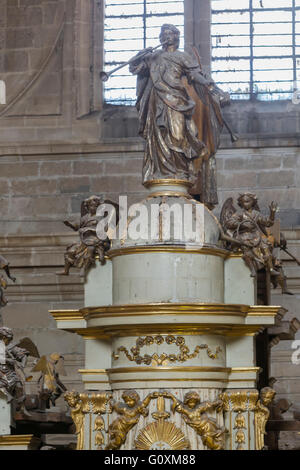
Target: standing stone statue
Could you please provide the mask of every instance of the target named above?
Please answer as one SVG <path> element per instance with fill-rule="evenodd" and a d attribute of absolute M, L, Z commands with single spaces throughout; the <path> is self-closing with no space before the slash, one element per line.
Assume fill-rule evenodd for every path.
<path fill-rule="evenodd" d="M 7 327 L 0 327 L 0 341 L 4 344 L 5 350 L 4 357 L 0 357 L 0 390 L 6 398 L 8 403 L 14 402 L 16 410 L 27 414 L 24 403 L 26 398 L 25 391 L 25 382 L 30 381 L 33 376 L 27 376 L 24 371 L 27 362 L 28 356 L 39 357 L 37 349 L 33 342 L 28 338 L 23 338 L 14 343 L 12 342 L 13 338 L 13 333 L 11 329 Z"/>
<path fill-rule="evenodd" d="M 139 133 L 146 141 L 146 145 L 143 168 L 143 183 L 153 180 L 162 179 L 181 179 L 194 183 L 201 178 L 201 200 L 211 208 L 218 203 L 216 185 L 215 154 L 219 145 L 220 135 L 224 124 L 228 127 L 221 114 L 221 103 L 228 102 L 228 95 L 220 91 L 211 79 L 206 78 L 202 72 L 198 61 L 186 53 L 178 50 L 180 32 L 175 26 L 168 24 L 163 24 L 159 38 L 162 45 L 162 50 L 147 49 L 142 51 L 129 61 L 129 68 L 130 72 L 137 75 L 137 99 L 136 106 L 139 113 Z M 232 140 L 237 139 L 231 132 Z"/>
<path fill-rule="evenodd" d="M 5 277 L 1 275 L 0 276 L 0 307 L 4 307 L 7 303 L 8 302 L 4 294 L 4 289 L 8 288 L 7 287 L 7 281 Z M 11 275 L 9 268 L 9 264 L 7 260 L 1 254 L 0 257 L 0 269 L 5 271 L 6 274 L 8 278 L 14 282 L 16 281 L 16 278 Z M 2 322 L 1 315 L 0 317 L 0 322 Z"/>

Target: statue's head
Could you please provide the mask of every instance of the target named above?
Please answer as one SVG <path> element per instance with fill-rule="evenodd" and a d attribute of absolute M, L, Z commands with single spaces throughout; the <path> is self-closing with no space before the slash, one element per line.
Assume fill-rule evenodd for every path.
<path fill-rule="evenodd" d="M 195 408 L 200 402 L 200 398 L 198 393 L 196 392 L 188 392 L 184 397 L 184 404 L 186 405 L 190 408 Z"/>
<path fill-rule="evenodd" d="M 276 394 L 275 390 L 269 387 L 265 387 L 261 390 L 260 395 L 260 397 L 263 404 L 266 406 L 270 405 L 273 399 Z"/>
<path fill-rule="evenodd" d="M 80 396 L 78 392 L 76 391 L 66 391 L 64 395 L 65 400 L 71 408 L 74 408 L 80 400 Z"/>
<path fill-rule="evenodd" d="M 257 199 L 256 195 L 251 193 L 243 193 L 245 194 L 240 194 L 240 195 L 237 201 L 238 201 L 238 205 L 242 208 L 246 209 L 247 210 L 252 208 L 258 210 L 259 210 L 258 206 Z"/>
<path fill-rule="evenodd" d="M 138 393 L 132 390 L 128 390 L 130 391 L 124 391 L 122 395 L 122 398 L 129 408 L 133 408 L 137 404 L 139 400 L 139 396 Z"/>
<path fill-rule="evenodd" d="M 93 196 L 90 197 L 86 199 L 82 202 L 81 213 L 81 215 L 84 215 L 88 213 L 92 214 L 96 214 L 97 209 L 99 205 L 103 202 L 101 198 L 98 196 L 93 195 Z"/>
<path fill-rule="evenodd" d="M 0 330 L 0 340 L 2 340 L 6 345 L 10 343 L 12 341 L 13 337 L 13 333 L 11 329 L 7 327 L 1 327 Z"/>
<path fill-rule="evenodd" d="M 169 46 L 175 45 L 176 48 L 180 47 L 179 46 L 180 36 L 180 32 L 174 25 L 168 24 L 163 24 L 161 28 L 159 39 L 161 43 L 166 43 L 163 47 L 165 48 Z"/>
<path fill-rule="evenodd" d="M 61 357 L 62 356 L 58 353 L 54 352 L 55 353 L 50 354 L 50 360 L 53 362 L 57 362 Z"/>

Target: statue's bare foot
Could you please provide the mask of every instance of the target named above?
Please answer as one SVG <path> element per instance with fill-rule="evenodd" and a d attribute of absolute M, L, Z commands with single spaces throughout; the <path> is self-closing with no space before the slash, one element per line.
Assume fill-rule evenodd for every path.
<path fill-rule="evenodd" d="M 65 276 L 69 275 L 69 273 L 65 271 L 60 271 L 55 273 L 57 274 L 55 275 L 65 275 Z"/>

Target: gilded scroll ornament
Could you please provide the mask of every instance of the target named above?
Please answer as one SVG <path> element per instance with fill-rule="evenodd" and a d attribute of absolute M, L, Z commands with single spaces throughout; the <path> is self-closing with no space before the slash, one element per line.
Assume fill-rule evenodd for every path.
<path fill-rule="evenodd" d="M 222 350 L 218 345 L 215 352 L 212 351 L 207 344 L 197 345 L 191 354 L 189 347 L 186 345 L 184 337 L 169 335 L 165 337 L 161 335 L 140 337 L 136 341 L 136 346 L 132 347 L 129 352 L 127 348 L 123 346 L 119 347 L 116 352 L 113 352 L 112 356 L 114 360 L 119 360 L 119 353 L 122 352 L 125 354 L 129 361 L 135 362 L 138 364 L 143 364 L 155 366 L 166 365 L 169 363 L 180 362 L 185 362 L 196 357 L 201 350 L 206 350 L 208 357 L 213 360 L 217 359 L 219 354 Z M 142 347 L 154 344 L 159 345 L 163 343 L 169 344 L 176 344 L 180 351 L 178 354 L 169 354 L 165 353 L 159 354 L 155 353 L 151 355 L 147 354 L 141 356 L 140 351 Z"/>
<path fill-rule="evenodd" d="M 120 416 L 110 424 L 108 429 L 109 437 L 109 441 L 106 450 L 114 450 L 119 449 L 125 443 L 128 432 L 139 422 L 140 416 L 146 417 L 149 413 L 148 406 L 153 397 L 150 393 L 141 403 L 139 394 L 131 390 L 123 392 L 122 397 L 124 403 L 112 403 L 112 409 Z"/>
<path fill-rule="evenodd" d="M 237 444 L 237 450 L 245 450 L 243 444 L 245 444 L 245 434 L 242 430 L 238 430 L 235 436 L 235 441 Z"/>
<path fill-rule="evenodd" d="M 104 437 L 102 432 L 105 428 L 103 418 L 99 415 L 111 412 L 111 408 L 108 404 L 112 394 L 104 393 L 94 394 L 90 397 L 85 393 L 79 393 L 75 391 L 67 391 L 64 395 L 65 400 L 71 408 L 71 416 L 75 425 L 77 437 L 77 450 L 84 450 L 84 428 L 85 414 L 92 412 L 98 415 L 95 421 L 94 430 L 97 431 L 95 438 L 95 442 L 98 449 L 102 449 L 104 442 Z"/>
<path fill-rule="evenodd" d="M 240 412 L 238 412 L 237 416 L 236 416 L 234 425 L 234 429 L 246 429 L 246 423 L 244 415 Z"/>
<path fill-rule="evenodd" d="M 237 431 L 235 435 L 235 441 L 238 445 L 237 446 L 237 450 L 245 450 L 243 444 L 245 444 L 245 434 L 243 430 L 243 429 L 247 429 L 245 418 L 241 411 L 239 411 L 235 418 L 234 428 L 232 429 L 237 429 Z M 250 432 L 250 430 L 247 431 Z"/>
<path fill-rule="evenodd" d="M 256 450 L 261 450 L 264 446 L 264 436 L 266 433 L 266 424 L 268 420 L 270 413 L 268 408 L 273 400 L 276 393 L 271 387 L 266 387 L 261 390 L 260 395 L 260 400 L 258 400 L 255 410 L 255 415 L 254 419 L 255 425 L 255 432 Z"/>
<path fill-rule="evenodd" d="M 215 419 L 208 417 L 206 412 L 213 410 L 221 411 L 223 405 L 222 401 L 218 400 L 214 402 L 206 402 L 200 403 L 200 398 L 198 392 L 189 392 L 185 395 L 183 403 L 178 400 L 175 396 L 168 392 L 164 392 L 164 396 L 173 400 L 172 410 L 177 412 L 183 415 L 183 418 L 187 425 L 191 427 L 201 438 L 203 444 L 212 450 L 220 450 L 224 449 L 225 443 L 225 433 L 226 431 L 224 427 L 220 427 Z"/>
<path fill-rule="evenodd" d="M 157 395 L 157 410 L 151 416 L 158 421 L 149 424 L 139 433 L 138 437 L 135 441 L 135 447 L 139 450 L 181 450 L 190 448 L 190 443 L 185 437 L 182 431 L 176 427 L 174 423 L 164 421 L 171 415 L 165 411 L 165 400 L 159 393 L 155 393 L 152 395 Z"/>
<path fill-rule="evenodd" d="M 107 413 L 111 413 L 112 410 L 109 402 L 113 395 L 106 393 L 99 393 L 97 394 L 93 394 L 90 398 L 90 402 L 92 406 L 92 412 L 97 415 L 94 425 L 94 431 L 96 432 L 95 437 L 95 444 L 98 450 L 103 450 L 103 446 L 105 441 L 103 431 L 105 431 L 105 424 L 102 415 Z"/>
<path fill-rule="evenodd" d="M 257 390 L 241 390 L 243 391 L 225 392 L 220 395 L 220 399 L 222 400 L 224 411 L 232 411 L 237 412 L 250 411 L 255 409 L 259 394 Z"/>

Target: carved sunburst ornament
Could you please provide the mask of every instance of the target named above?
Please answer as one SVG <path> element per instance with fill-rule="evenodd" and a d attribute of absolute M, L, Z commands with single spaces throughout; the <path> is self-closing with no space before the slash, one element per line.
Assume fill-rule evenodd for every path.
<path fill-rule="evenodd" d="M 154 422 L 149 424 L 139 433 L 138 437 L 135 441 L 135 445 L 136 449 L 141 450 L 181 450 L 188 449 L 190 445 L 189 441 L 185 437 L 182 431 L 176 427 L 173 423 L 162 421 L 164 420 L 159 420 L 158 422 Z"/>

